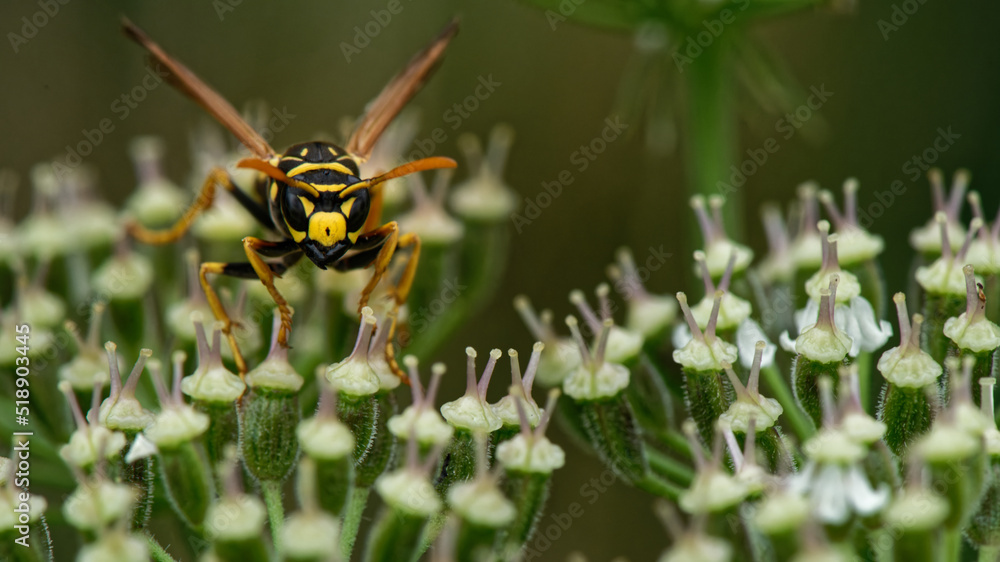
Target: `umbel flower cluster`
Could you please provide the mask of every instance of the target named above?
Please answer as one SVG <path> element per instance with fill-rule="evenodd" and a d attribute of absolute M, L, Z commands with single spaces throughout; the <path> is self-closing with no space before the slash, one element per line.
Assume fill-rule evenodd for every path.
<path fill-rule="evenodd" d="M 558 331 L 551 313 L 518 296 L 513 305 L 537 341 L 529 353 L 466 350 L 466 392 L 437 406 L 444 364 L 421 365 L 495 289 L 516 197 L 500 178 L 513 134 L 498 126 L 485 153 L 473 137 L 462 138 L 470 176 L 448 196 L 449 174 L 439 173 L 429 193 L 418 175 L 386 192 L 385 212 L 424 240 L 421 267 L 406 308 L 392 307 L 391 277 L 359 313 L 356 304 L 367 273 L 344 274 L 297 266 L 277 284 L 296 312 L 290 350 L 278 344 L 274 303 L 261 285 L 213 278 L 238 328 L 234 332 L 250 368 L 241 374 L 198 281 L 201 260 L 240 261 L 238 239 L 254 233 L 254 225 L 223 192 L 178 246 L 142 247 L 125 236 L 126 219 L 159 228 L 178 219 L 191 195 L 161 173 L 162 143 L 138 138 L 131 147 L 140 184 L 121 212 L 94 198 L 95 176 L 83 167 L 57 177 L 47 164 L 33 169 L 34 210 L 19 224 L 4 218 L 0 233 L 17 243 L 1 246 L 2 299 L 0 364 L 17 375 L 3 380 L 0 408 L 19 417 L 0 416 L 0 428 L 15 438 L 0 468 L 0 558 L 7 560 L 311 560 L 543 560 L 553 539 L 537 528 L 555 471 L 566 464 L 563 449 L 545 436 L 551 420 L 603 461 L 620 480 L 650 493 L 670 535 L 661 561 L 796 560 L 994 560 L 1000 551 L 1000 437 L 994 415 L 1000 244 L 1000 216 L 989 225 L 963 171 L 946 195 L 940 172 L 930 173 L 936 213 L 909 238 L 915 252 L 912 287 L 891 296 L 878 263 L 885 244 L 856 221 L 858 182 L 845 182 L 841 209 L 832 194 L 805 183 L 787 216 L 773 205 L 762 212 L 770 249 L 763 259 L 725 233 L 721 197 L 691 199 L 705 245 L 693 255 L 692 271 L 705 291 L 699 298 L 649 293 L 631 252 L 621 249 L 592 301 L 580 290 L 568 295 L 576 311 Z M 208 169 L 235 161 L 216 131 L 195 134 L 193 187 Z M 397 162 L 416 127 L 404 117 L 368 164 L 376 172 Z M 509 366 L 510 380 L 500 401 L 488 401 L 489 382 Z M 2 174 L 0 189 L 12 189 L 13 176 Z M 254 179 L 230 167 L 237 184 Z M 961 222 L 966 200 L 972 219 Z"/>
<path fill-rule="evenodd" d="M 873 560 L 995 560 L 1000 552 L 1000 453 L 994 409 L 995 368 L 1000 329 L 996 324 L 1000 263 L 1000 217 L 987 225 L 978 193 L 967 191 L 968 175 L 960 170 L 948 195 L 939 170 L 929 172 L 936 213 L 909 238 L 916 253 L 909 298 L 901 291 L 890 297 L 879 264 L 884 239 L 858 225 L 857 181 L 844 183 L 842 209 L 832 193 L 804 183 L 786 218 L 776 206 L 764 207 L 763 220 L 770 248 L 767 256 L 755 262 L 752 250 L 727 236 L 721 217 L 722 197 L 695 197 L 690 201 L 704 237 L 704 248 L 694 253 L 694 270 L 705 289 L 694 301 L 685 294 L 653 295 L 644 288 L 632 254 L 622 249 L 607 274 L 626 302 L 624 323 L 615 324 L 609 284 L 598 285 L 596 310 L 578 290 L 568 296 L 580 313 L 565 319 L 570 337 L 558 334 L 549 311 L 537 313 L 523 296 L 514 303 L 532 333 L 545 343 L 536 378 L 542 385 L 563 389 L 555 418 L 625 481 L 663 499 L 657 507 L 673 540 L 660 561 Z M 966 199 L 973 215 L 967 224 L 960 219 Z M 887 319 L 894 310 L 897 329 Z"/>

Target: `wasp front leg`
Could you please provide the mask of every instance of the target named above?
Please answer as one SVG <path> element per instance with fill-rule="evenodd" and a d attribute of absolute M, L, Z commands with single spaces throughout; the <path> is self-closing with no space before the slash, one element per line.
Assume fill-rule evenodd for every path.
<path fill-rule="evenodd" d="M 421 243 L 419 237 L 412 233 L 400 234 L 398 224 L 393 221 L 360 236 L 355 244 L 356 248 L 364 248 L 359 252 L 344 258 L 334 264 L 334 268 L 340 271 L 344 271 L 374 266 L 374 271 L 372 277 L 362 291 L 358 307 L 359 311 L 366 306 L 372 293 L 385 274 L 397 249 L 412 248 L 409 258 L 394 291 L 395 301 L 397 307 L 405 303 L 414 279 L 419 259 Z"/>
<path fill-rule="evenodd" d="M 205 262 L 201 265 L 199 277 L 208 302 L 217 320 L 223 322 L 223 330 L 234 356 L 234 360 L 241 375 L 247 373 L 247 367 L 236 340 L 232 332 L 235 322 L 230 318 L 216 292 L 208 282 L 207 274 L 212 273 L 247 279 L 259 279 L 266 287 L 279 309 L 282 321 L 278 336 L 278 343 L 287 347 L 288 334 L 291 324 L 292 310 L 274 286 L 274 277 L 279 277 L 303 255 L 293 241 L 270 242 L 247 236 L 244 240 L 244 247 L 250 263 Z M 265 263 L 261 257 L 284 257 L 281 263 Z"/>

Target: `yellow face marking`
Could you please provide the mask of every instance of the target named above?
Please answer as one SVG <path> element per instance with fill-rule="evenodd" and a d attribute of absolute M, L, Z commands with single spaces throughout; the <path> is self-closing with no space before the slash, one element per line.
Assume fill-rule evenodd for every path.
<path fill-rule="evenodd" d="M 270 186 L 269 195 L 271 200 L 277 202 L 278 192 L 278 184 L 272 181 Z"/>
<path fill-rule="evenodd" d="M 302 242 L 305 238 L 305 233 L 297 230 L 290 226 L 286 219 L 285 224 L 293 239 L 297 243 Z"/>
<path fill-rule="evenodd" d="M 302 204 L 304 208 L 305 214 L 308 218 L 313 212 L 314 208 L 314 203 L 307 198 L 299 195 L 299 199 Z"/>
<path fill-rule="evenodd" d="M 352 208 L 355 198 L 350 198 L 342 203 L 341 208 L 342 213 L 345 217 L 350 218 L 350 212 Z"/>
<path fill-rule="evenodd" d="M 352 171 L 342 164 L 338 162 L 329 162 L 327 163 L 305 163 L 295 167 L 286 173 L 288 176 L 293 177 L 306 172 L 322 169 L 328 169 L 345 174 L 353 176 L 354 175 Z"/>
<path fill-rule="evenodd" d="M 360 232 L 352 232 L 347 234 L 347 236 L 349 240 L 352 244 L 356 243 L 358 238 L 360 234 Z"/>
<path fill-rule="evenodd" d="M 325 246 L 331 246 L 338 242 L 342 241 L 346 236 L 346 221 L 343 215 L 333 212 L 317 212 L 310 216 L 309 223 L 309 238 Z"/>
<path fill-rule="evenodd" d="M 300 154 L 301 157 L 305 157 L 308 153 L 308 148 L 306 147 L 301 150 L 299 154 Z"/>
<path fill-rule="evenodd" d="M 327 146 L 328 150 L 328 151 L 335 157 L 339 155 L 339 153 L 332 147 Z"/>

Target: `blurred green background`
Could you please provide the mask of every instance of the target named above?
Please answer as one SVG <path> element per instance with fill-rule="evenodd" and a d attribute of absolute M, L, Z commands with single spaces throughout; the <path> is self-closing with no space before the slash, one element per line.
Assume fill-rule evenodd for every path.
<path fill-rule="evenodd" d="M 517 135 L 505 178 L 522 197 L 533 197 L 563 170 L 571 170 L 574 182 L 519 235 L 513 230 L 508 267 L 499 295 L 438 356 L 452 367 L 442 396 L 449 400 L 461 391 L 465 346 L 529 349 L 530 337 L 509 304 L 515 294 L 527 293 L 538 306 L 554 308 L 557 319 L 571 310 L 566 295 L 573 288 L 593 290 L 617 246 L 630 245 L 641 260 L 652 246 L 674 254 L 646 283 L 654 291 L 701 290 L 691 275 L 689 254 L 702 241 L 692 238 L 682 150 L 687 123 L 680 121 L 680 147 L 672 154 L 652 154 L 645 149 L 640 123 L 628 123 L 630 135 L 616 140 L 582 173 L 569 158 L 602 131 L 605 118 L 613 114 L 622 72 L 633 51 L 632 37 L 563 21 L 553 29 L 543 11 L 515 1 L 401 1 L 402 10 L 348 63 L 340 47 L 389 2 L 271 2 L 204 0 L 196 2 L 69 2 L 14 53 L 10 33 L 22 33 L 23 19 L 41 10 L 35 1 L 0 2 L 0 28 L 8 39 L 1 49 L 0 165 L 26 176 L 33 163 L 60 156 L 108 117 L 115 125 L 84 161 L 99 168 L 102 194 L 119 204 L 136 185 L 126 146 L 135 135 L 155 133 L 168 141 L 168 174 L 178 182 L 188 178 L 188 133 L 204 118 L 199 108 L 166 86 L 157 87 L 122 120 L 111 104 L 142 82 L 146 69 L 141 51 L 118 32 L 118 17 L 126 14 L 237 106 L 259 98 L 296 116 L 271 142 L 278 149 L 336 129 L 340 117 L 356 114 L 402 64 L 456 13 L 462 18 L 462 30 L 436 76 L 414 102 L 423 112 L 420 140 L 442 126 L 448 137 L 433 153 L 459 158 L 455 140 L 463 132 L 485 135 L 498 121 L 512 124 Z M 811 178 L 834 190 L 850 175 L 861 180 L 861 209 L 875 201 L 874 194 L 899 178 L 908 188 L 872 227 L 888 244 L 883 259 L 891 291 L 904 289 L 910 257 L 906 235 L 930 216 L 930 194 L 923 176 L 913 182 L 902 167 L 932 144 L 941 126 L 961 136 L 936 162 L 949 176 L 956 167 L 968 167 L 991 219 L 997 208 L 1000 172 L 993 159 L 1000 150 L 1000 38 L 1000 4 L 965 1 L 928 0 L 885 40 L 877 22 L 892 18 L 892 2 L 861 2 L 853 16 L 813 9 L 769 22 L 752 32 L 781 55 L 802 87 L 823 86 L 834 94 L 800 133 L 786 140 L 742 189 L 745 239 L 760 254 L 766 249 L 757 211 L 762 200 L 790 200 L 798 183 Z M 542 530 L 577 501 L 584 510 L 539 559 L 557 561 L 576 549 L 599 561 L 621 554 L 637 561 L 653 558 L 668 540 L 643 494 L 618 483 L 598 495 L 583 487 L 604 468 L 559 437 L 569 452 L 568 468 L 559 471 Z M 445 112 L 474 92 L 482 76 L 501 85 L 457 126 Z M 741 122 L 738 164 L 775 132 L 770 121 L 762 133 Z M 31 196 L 24 180 L 15 203 L 19 217 L 28 211 Z"/>

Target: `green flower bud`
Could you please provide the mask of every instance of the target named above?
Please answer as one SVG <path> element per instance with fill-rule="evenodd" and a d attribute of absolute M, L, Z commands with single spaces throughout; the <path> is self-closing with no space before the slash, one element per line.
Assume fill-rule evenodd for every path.
<path fill-rule="evenodd" d="M 235 458 L 235 448 L 228 448 L 220 468 L 223 480 L 224 490 L 220 498 L 209 506 L 205 519 L 205 526 L 212 531 L 209 535 L 213 542 L 213 550 L 221 562 L 266 562 L 269 558 L 267 549 L 262 539 L 262 532 L 267 516 L 265 506 L 256 496 L 244 493 L 240 484 L 242 470 Z"/>
<path fill-rule="evenodd" d="M 340 422 L 336 416 L 336 395 L 328 385 L 322 385 L 319 407 L 316 416 L 300 422 L 296 432 L 300 446 L 308 459 L 312 461 L 316 473 L 314 486 L 319 490 L 319 503 L 323 510 L 334 515 L 339 515 L 344 507 L 353 478 L 353 460 L 351 456 L 355 449 L 355 439 L 346 425 Z"/>
<path fill-rule="evenodd" d="M 72 386 L 73 390 L 82 394 L 90 392 L 97 385 L 104 385 L 111 381 L 98 342 L 101 318 L 105 307 L 104 303 L 99 302 L 92 305 L 91 316 L 86 341 L 81 338 L 75 324 L 69 320 L 65 324 L 65 328 L 73 337 L 77 346 L 77 353 L 70 361 L 60 366 L 58 370 L 58 375 L 61 381 L 66 381 Z"/>
<path fill-rule="evenodd" d="M 876 259 L 882 252 L 884 248 L 884 242 L 882 237 L 870 233 L 859 226 L 857 212 L 857 194 L 859 187 L 857 179 L 850 178 L 844 181 L 843 188 L 845 199 L 845 205 L 843 214 L 836 206 L 832 196 L 828 191 L 820 191 L 818 197 L 824 205 L 832 219 L 839 235 L 839 253 L 840 263 L 847 268 Z"/>
<path fill-rule="evenodd" d="M 518 408 L 520 403 L 524 408 L 529 427 L 534 427 L 539 421 L 541 413 L 531 394 L 532 387 L 544 347 L 543 342 L 536 342 L 524 377 L 522 378 L 516 350 L 512 349 L 507 351 L 511 362 L 512 384 L 507 395 L 492 406 L 494 412 L 503 422 L 497 441 L 503 441 L 517 434 L 521 421 Z"/>
<path fill-rule="evenodd" d="M 60 457 L 72 467 L 86 470 L 93 466 L 99 459 L 101 451 L 106 459 L 111 460 L 120 455 L 127 442 L 125 435 L 117 431 L 112 431 L 97 423 L 91 424 L 85 417 L 70 383 L 62 380 L 59 384 L 59 390 L 64 393 L 71 409 L 77 428 L 71 435 L 68 444 L 61 447 L 59 451 Z M 96 403 L 101 393 L 97 389 L 94 393 L 95 399 L 95 413 L 99 407 Z"/>
<path fill-rule="evenodd" d="M 81 481 L 75 491 L 68 497 L 63 505 L 63 514 L 68 522 L 78 530 L 94 532 L 121 522 L 130 515 L 138 495 L 131 485 L 111 482 L 101 477 L 96 478 Z"/>
<path fill-rule="evenodd" d="M 976 270 L 985 275 L 992 275 L 1000 272 L 1000 220 L 994 220 L 992 227 L 988 231 L 985 227 L 979 231 L 979 237 L 972 242 L 966 256 L 968 263 L 974 266 Z M 974 216 L 984 221 L 986 220 L 983 214 L 979 194 L 974 191 L 969 193 L 968 200 L 973 211 Z"/>
<path fill-rule="evenodd" d="M 948 516 L 950 510 L 948 501 L 921 482 L 920 467 L 916 461 L 910 468 L 907 485 L 892 501 L 882 515 L 885 526 L 894 533 L 894 559 L 900 562 L 907 561 L 928 561 L 935 560 L 938 531 Z"/>
<path fill-rule="evenodd" d="M 640 334 L 623 329 L 612 324 L 604 352 L 604 356 L 608 362 L 630 366 L 636 363 L 643 344 L 643 339 Z M 611 304 L 609 298 L 610 289 L 608 285 L 603 283 L 597 286 L 596 292 L 600 305 L 600 314 L 591 308 L 587 302 L 582 291 L 575 290 L 570 293 L 569 299 L 577 308 L 590 330 L 595 336 L 595 343 L 604 323 L 611 320 Z"/>
<path fill-rule="evenodd" d="M 142 224 L 148 227 L 167 227 L 178 219 L 188 204 L 187 193 L 163 175 L 161 163 L 165 150 L 163 141 L 160 137 L 140 136 L 132 140 L 129 145 L 129 150 L 138 178 L 138 186 L 126 203 L 126 210 Z"/>
<path fill-rule="evenodd" d="M 817 202 L 818 185 L 814 182 L 806 182 L 798 186 L 797 191 L 801 215 L 795 238 L 792 240 L 789 251 L 793 262 L 798 270 L 803 273 L 815 270 L 822 266 L 823 247 L 826 236 L 821 236 L 817 227 L 819 210 Z"/>
<path fill-rule="evenodd" d="M 909 320 L 904 295 L 898 292 L 894 297 L 900 326 L 900 345 L 884 352 L 876 366 L 887 381 L 879 411 L 879 419 L 886 423 L 887 429 L 884 441 L 895 454 L 901 455 L 908 444 L 917 436 L 927 431 L 930 427 L 933 415 L 926 393 L 938 391 L 936 382 L 942 371 L 941 366 L 920 347 L 920 336 L 923 317 L 918 314 L 914 315 L 912 325 Z"/>
<path fill-rule="evenodd" d="M 152 355 L 152 351 L 148 349 L 143 349 L 124 385 L 119 371 L 116 350 L 117 346 L 112 342 L 108 342 L 104 345 L 107 352 L 111 378 L 111 389 L 109 397 L 102 402 L 99 411 L 99 422 L 112 431 L 118 430 L 134 434 L 142 430 L 153 421 L 153 414 L 146 410 L 135 397 L 135 392 L 147 359 Z"/>
<path fill-rule="evenodd" d="M 710 441 L 715 431 L 714 426 L 716 421 L 726 410 L 731 400 L 730 391 L 723 382 L 724 365 L 735 363 L 738 359 L 737 347 L 716 337 L 716 324 L 723 294 L 716 291 L 712 314 L 704 332 L 699 327 L 688 304 L 686 295 L 682 292 L 676 295 L 692 337 L 681 349 L 673 350 L 673 360 L 682 366 L 685 378 L 685 402 L 689 413 L 695 421 L 704 440 Z"/>
<path fill-rule="evenodd" d="M 459 146 L 468 160 L 469 179 L 455 187 L 450 198 L 451 206 L 463 220 L 492 223 L 506 220 L 517 207 L 517 195 L 502 179 L 508 153 L 513 142 L 514 132 L 508 125 L 496 125 L 490 135 L 488 151 L 484 158 L 479 140 L 471 134 L 462 135 L 459 139 Z"/>
<path fill-rule="evenodd" d="M 628 301 L 627 317 L 625 325 L 628 331 L 639 334 L 647 342 L 658 342 L 666 333 L 676 316 L 678 308 L 674 299 L 666 295 L 652 295 L 645 290 L 630 249 L 622 247 L 616 253 L 618 264 L 609 266 L 608 274 L 614 283 L 616 291 Z"/>
<path fill-rule="evenodd" d="M 935 214 L 924 226 L 911 231 L 909 239 L 914 249 L 927 256 L 932 257 L 942 255 L 942 248 L 946 246 L 952 251 L 957 251 L 966 235 L 965 230 L 959 221 L 963 199 L 969 180 L 969 175 L 967 171 L 961 170 L 956 171 L 953 177 L 953 183 L 946 201 L 941 171 L 933 167 L 927 174 L 932 189 Z M 940 235 L 942 223 L 947 232 L 945 238 Z M 944 221 L 940 221 L 938 217 L 943 215 Z"/>
<path fill-rule="evenodd" d="M 708 204 L 711 208 L 712 214 L 711 219 L 705 208 L 705 198 L 700 195 L 694 195 L 690 201 L 691 207 L 695 212 L 704 241 L 705 263 L 710 274 L 713 279 L 721 278 L 724 274 L 731 258 L 735 254 L 733 274 L 738 275 L 744 271 L 750 264 L 753 258 L 753 252 L 750 248 L 732 241 L 727 237 L 721 212 L 721 208 L 724 203 L 724 198 L 715 195 L 708 197 Z"/>
<path fill-rule="evenodd" d="M 731 256 L 717 286 L 713 281 L 705 253 L 701 251 L 694 251 L 694 258 L 700 271 L 705 288 L 705 295 L 698 304 L 691 308 L 692 313 L 700 329 L 706 329 L 711 318 L 714 307 L 714 296 L 717 291 L 722 291 L 723 295 L 717 315 L 716 330 L 721 333 L 731 333 L 752 314 L 752 307 L 749 302 L 728 292 L 737 258 L 735 251 Z"/>
<path fill-rule="evenodd" d="M 98 541 L 84 546 L 76 558 L 76 562 L 104 562 L 112 560 L 116 562 L 146 562 L 150 559 L 150 555 L 146 540 L 140 534 L 126 533 L 122 528 L 102 534 Z"/>
<path fill-rule="evenodd" d="M 321 509 L 323 495 L 318 486 L 316 463 L 307 457 L 299 464 L 297 482 L 297 496 L 302 510 L 292 514 L 286 519 L 283 529 L 281 542 L 286 560 L 294 562 L 322 562 L 338 559 L 340 527 L 338 520 Z"/>
<path fill-rule="evenodd" d="M 548 387 L 561 385 L 563 380 L 579 365 L 580 359 L 576 344 L 571 339 L 558 337 L 552 327 L 552 316 L 550 311 L 543 311 L 541 315 L 536 314 L 527 297 L 520 295 L 514 299 L 514 307 L 533 336 L 544 343 L 545 347 L 540 360 L 537 377 L 540 383 Z"/>
<path fill-rule="evenodd" d="M 1000 346 L 1000 327 L 986 318 L 986 296 L 981 285 L 977 285 L 972 264 L 963 268 L 966 280 L 966 296 L 967 302 L 966 311 L 957 317 L 948 318 L 944 323 L 943 334 L 948 337 L 961 354 L 975 357 L 976 363 L 973 374 L 975 380 L 992 374 L 996 351 Z M 972 387 L 974 403 L 980 403 L 979 385 Z"/>
<path fill-rule="evenodd" d="M 95 271 L 91 278 L 91 288 L 99 294 L 109 296 L 111 316 L 120 333 L 127 336 L 133 341 L 139 341 L 144 329 L 144 299 L 151 289 L 153 280 L 153 267 L 149 259 L 138 253 L 128 250 L 123 250 L 118 252 Z"/>
<path fill-rule="evenodd" d="M 722 466 L 722 441 L 717 432 L 713 441 L 713 454 L 711 459 L 707 460 L 703 457 L 702 446 L 697 436 L 697 426 L 691 419 L 684 423 L 683 429 L 691 444 L 695 459 L 697 472 L 690 486 L 679 498 L 678 505 L 686 513 L 699 515 L 725 511 L 737 505 L 745 499 L 750 491 L 747 485 L 744 481 L 729 474 Z"/>
<path fill-rule="evenodd" d="M 221 325 L 217 324 L 213 330 L 213 340 L 210 347 L 205 333 L 201 315 L 195 312 L 190 319 L 194 322 L 198 346 L 199 363 L 196 370 L 181 381 L 181 389 L 183 393 L 198 402 L 233 404 L 245 393 L 246 385 L 240 377 L 234 374 L 223 366 L 221 355 Z"/>
<path fill-rule="evenodd" d="M 796 398 L 803 409 L 818 427 L 822 416 L 817 383 L 822 376 L 829 376 L 835 383 L 838 379 L 840 366 L 844 363 L 851 346 L 851 339 L 837 327 L 834 316 L 836 296 L 839 282 L 839 274 L 832 274 L 829 289 L 825 290 L 820 300 L 820 308 L 816 323 L 802 332 L 795 341 L 795 350 L 797 354 L 793 369 L 793 382 Z"/>
<path fill-rule="evenodd" d="M 371 308 L 365 307 L 362 312 L 362 323 L 354 350 L 348 358 L 329 367 L 326 374 L 326 379 L 343 395 L 354 397 L 365 397 L 373 395 L 380 390 L 380 379 L 369 363 L 369 353 L 371 337 L 376 321 Z"/>
<path fill-rule="evenodd" d="M 432 366 L 432 378 L 425 396 L 420 380 L 416 357 L 409 355 L 404 358 L 404 362 L 408 368 L 413 396 L 412 404 L 398 414 L 389 419 L 387 425 L 388 430 L 399 439 L 407 440 L 413 434 L 422 450 L 429 450 L 435 447 L 444 447 L 450 442 L 455 431 L 454 427 L 448 424 L 434 407 L 435 399 L 441 378 L 445 372 L 445 364 L 437 363 Z"/>
<path fill-rule="evenodd" d="M 815 301 L 819 301 L 824 290 L 828 289 L 835 276 L 837 280 L 836 303 L 841 304 L 849 303 L 852 299 L 861 295 L 861 286 L 856 276 L 847 271 L 843 271 L 840 266 L 838 249 L 839 239 L 838 234 L 828 235 L 829 225 L 826 221 L 820 221 L 818 227 L 823 237 L 823 260 L 821 268 L 805 282 L 805 290 L 808 296 Z"/>

